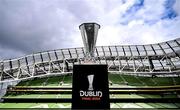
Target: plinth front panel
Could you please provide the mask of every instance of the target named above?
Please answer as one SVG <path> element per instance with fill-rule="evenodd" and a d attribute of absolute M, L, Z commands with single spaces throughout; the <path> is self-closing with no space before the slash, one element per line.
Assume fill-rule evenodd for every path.
<path fill-rule="evenodd" d="M 84 65 L 74 65 L 73 70 L 73 79 L 72 98 L 72 109 L 109 109 L 110 107 L 109 97 L 109 93 L 108 78 L 107 65 L 89 65 L 82 64 Z"/>

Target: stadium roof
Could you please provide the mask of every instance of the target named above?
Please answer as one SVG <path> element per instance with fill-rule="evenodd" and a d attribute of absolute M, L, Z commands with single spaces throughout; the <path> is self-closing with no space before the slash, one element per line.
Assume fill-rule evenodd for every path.
<path fill-rule="evenodd" d="M 127 45 L 105 46 L 97 46 L 95 50 L 95 58 L 97 64 L 108 64 L 108 70 L 112 72 L 118 72 L 127 74 L 150 75 L 179 75 L 180 69 L 180 38 L 165 42 L 155 44 L 141 45 Z M 73 48 L 53 50 L 35 53 L 22 57 L 14 59 L 5 60 L 1 61 L 0 70 L 0 81 L 2 82 L 6 81 L 19 80 L 47 75 L 61 74 L 72 73 L 73 64 L 82 64 L 84 59 L 84 55 L 85 55 L 83 46 L 78 48 Z"/>

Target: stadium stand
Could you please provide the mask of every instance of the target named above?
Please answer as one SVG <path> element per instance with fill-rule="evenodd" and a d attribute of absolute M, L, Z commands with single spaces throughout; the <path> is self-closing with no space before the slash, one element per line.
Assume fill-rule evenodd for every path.
<path fill-rule="evenodd" d="M 96 63 L 99 64 L 108 64 L 109 80 L 109 85 L 111 108 L 180 108 L 180 61 L 180 38 L 173 40 L 169 41 L 155 44 L 141 45 L 130 45 L 108 46 L 102 46 L 96 47 L 95 55 Z M 73 64 L 79 64 L 83 63 L 84 59 L 84 48 L 68 48 L 70 49 L 49 50 L 51 51 L 40 52 L 14 59 L 3 60 L 0 64 L 0 86 L 1 90 L 0 94 L 1 98 L 0 108 L 67 108 L 71 107 L 72 78 L 72 74 Z"/>

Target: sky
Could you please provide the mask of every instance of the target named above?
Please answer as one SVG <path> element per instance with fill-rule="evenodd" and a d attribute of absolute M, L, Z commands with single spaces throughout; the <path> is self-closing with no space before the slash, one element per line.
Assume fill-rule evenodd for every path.
<path fill-rule="evenodd" d="M 42 51 L 57 49 L 69 48 L 82 47 L 83 45 L 82 38 L 79 29 L 79 25 L 86 22 L 95 22 L 101 25 L 101 27 L 99 30 L 96 46 L 118 45 L 127 45 L 146 44 L 150 44 L 162 42 L 175 39 L 180 37 L 180 0 L 0 0 L 0 60 L 7 59 L 15 58 L 34 53 Z"/>

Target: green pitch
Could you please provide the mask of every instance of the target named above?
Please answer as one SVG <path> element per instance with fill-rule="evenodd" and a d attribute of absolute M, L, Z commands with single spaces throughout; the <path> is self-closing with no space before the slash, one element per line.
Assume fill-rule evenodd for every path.
<path fill-rule="evenodd" d="M 71 108 L 71 104 L 69 103 L 0 103 L 0 108 Z M 171 103 L 173 104 L 169 103 L 111 103 L 110 106 L 110 108 L 179 108 L 180 106 L 179 104 L 173 103 L 175 104 Z"/>
<path fill-rule="evenodd" d="M 153 77 L 155 78 L 150 77 L 134 76 L 127 75 L 113 74 L 109 74 L 109 81 L 113 83 L 114 84 L 122 85 L 139 86 L 167 86 L 176 85 L 180 85 L 180 77 Z M 72 75 L 65 75 L 61 76 L 50 77 L 40 78 L 36 78 L 33 80 L 29 80 L 20 82 L 18 85 L 19 86 L 60 86 L 63 82 L 63 85 L 67 85 L 68 87 L 68 83 L 71 87 L 72 81 Z"/>
<path fill-rule="evenodd" d="M 180 78 L 178 77 L 164 78 L 166 77 L 153 77 L 155 78 L 149 77 L 133 76 L 125 75 L 113 74 L 109 74 L 109 79 L 110 87 L 120 87 L 124 86 L 127 87 L 150 86 L 165 86 L 180 85 Z M 72 87 L 72 75 L 65 75 L 61 76 L 48 77 L 40 78 L 36 78 L 32 80 L 21 81 L 17 86 L 41 86 L 54 87 L 52 86 Z M 71 103 L 0 103 L 0 108 L 71 108 Z M 110 107 L 113 108 L 180 108 L 180 104 L 178 103 L 111 103 Z M 13 94 L 9 93 L 4 96 L 4 97 L 15 98 L 72 98 L 71 94 Z M 162 96 L 158 95 L 140 94 L 112 94 L 111 93 L 110 98 L 162 98 Z M 164 96 L 163 97 L 164 98 L 175 98 L 178 96 L 176 95 L 168 94 Z"/>

